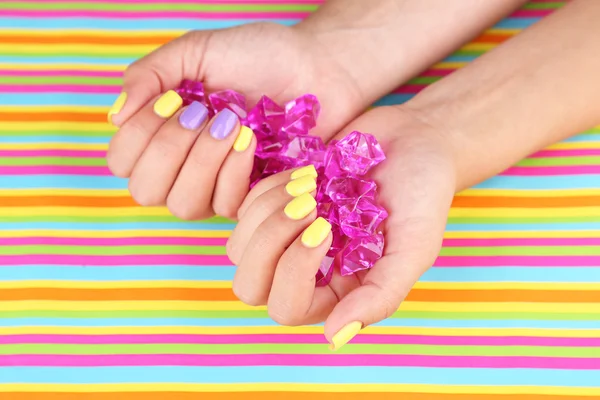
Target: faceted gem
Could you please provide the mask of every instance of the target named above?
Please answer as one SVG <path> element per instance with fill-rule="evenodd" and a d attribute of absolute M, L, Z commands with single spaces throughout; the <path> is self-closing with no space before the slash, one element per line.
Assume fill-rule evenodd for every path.
<path fill-rule="evenodd" d="M 334 257 L 325 256 L 322 261 L 316 275 L 316 286 L 320 287 L 325 286 L 330 282 L 334 271 Z"/>
<path fill-rule="evenodd" d="M 286 104 L 285 109 L 285 122 L 281 130 L 289 135 L 307 135 L 310 129 L 314 128 L 316 125 L 316 121 L 320 112 L 320 104 L 315 96 L 310 94 L 306 94 Z"/>
<path fill-rule="evenodd" d="M 186 106 L 190 104 L 196 100 L 206 106 L 206 98 L 204 88 L 202 82 L 191 81 L 186 79 L 181 82 L 180 87 L 175 91 L 183 98 L 183 106 Z"/>
<path fill-rule="evenodd" d="M 276 138 L 269 138 L 258 141 L 257 146 L 255 151 L 255 155 L 260 158 L 270 158 L 278 156 L 283 147 L 283 143 Z"/>
<path fill-rule="evenodd" d="M 381 222 L 387 218 L 388 214 L 384 208 L 378 205 L 371 198 L 361 198 L 355 203 L 351 203 L 343 205 L 338 208 L 340 227 L 344 234 L 351 238 L 362 237 L 372 236 Z"/>
<path fill-rule="evenodd" d="M 248 126 L 252 129 L 259 140 L 263 138 L 276 135 L 284 124 L 285 118 L 285 112 L 284 108 L 275 103 L 275 102 L 266 96 L 263 96 L 253 108 L 248 112 L 246 121 Z"/>
<path fill-rule="evenodd" d="M 329 178 L 333 178 L 339 176 L 347 175 L 347 172 L 343 170 L 340 166 L 340 152 L 338 148 L 330 143 L 325 155 L 324 162 L 324 169 L 325 175 Z"/>
<path fill-rule="evenodd" d="M 294 159 L 304 160 L 308 163 L 312 163 L 317 168 L 321 167 L 325 151 L 325 145 L 320 137 L 312 136 L 295 136 L 283 147 L 280 154 L 283 156 Z"/>
<path fill-rule="evenodd" d="M 245 119 L 247 116 L 245 96 L 233 90 L 228 89 L 210 94 L 208 97 L 213 110 L 215 114 L 226 108 L 227 108 L 236 113 L 240 119 Z"/>
<path fill-rule="evenodd" d="M 346 245 L 347 239 L 341 231 L 336 225 L 332 225 L 332 236 L 333 238 L 331 246 L 327 253 L 328 256 L 336 256 Z"/>
<path fill-rule="evenodd" d="M 352 239 L 344 250 L 341 257 L 341 264 L 340 271 L 342 276 L 350 275 L 361 270 L 369 269 L 382 257 L 384 244 L 384 239 L 382 233 L 378 233 L 374 235 L 366 237 Z"/>
<path fill-rule="evenodd" d="M 334 145 L 339 151 L 339 164 L 341 169 L 353 174 L 360 175 L 364 175 L 374 166 L 385 160 L 385 156 L 381 147 L 373 135 L 361 133 L 356 130 L 344 138 Z"/>
<path fill-rule="evenodd" d="M 369 198 L 374 200 L 375 198 L 377 186 L 375 182 L 371 180 L 365 180 L 349 177 L 337 177 L 330 180 L 329 181 L 326 188 L 326 194 L 334 203 L 341 204 L 346 204 L 350 202 L 355 202 L 361 198 Z"/>

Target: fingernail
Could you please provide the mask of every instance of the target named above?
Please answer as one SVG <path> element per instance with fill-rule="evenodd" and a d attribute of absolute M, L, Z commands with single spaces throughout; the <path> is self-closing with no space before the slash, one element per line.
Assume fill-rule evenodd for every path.
<path fill-rule="evenodd" d="M 362 328 L 362 323 L 358 321 L 355 321 L 348 324 L 341 329 L 333 336 L 332 341 L 330 345 L 330 350 L 334 351 L 338 350 L 347 343 L 359 333 Z"/>
<path fill-rule="evenodd" d="M 309 214 L 315 209 L 317 204 L 314 198 L 309 193 L 305 193 L 297 197 L 296 197 L 287 204 L 284 210 L 286 216 L 293 220 L 299 220 L 305 218 Z"/>
<path fill-rule="evenodd" d="M 153 108 L 155 113 L 162 118 L 170 118 L 182 105 L 183 101 L 180 95 L 173 90 L 169 90 L 162 95 L 155 103 Z"/>
<path fill-rule="evenodd" d="M 314 165 L 309 165 L 304 167 L 303 167 L 294 171 L 291 175 L 291 179 L 296 179 L 305 176 L 311 176 L 316 179 L 318 175 Z"/>
<path fill-rule="evenodd" d="M 233 146 L 234 150 L 238 152 L 242 152 L 246 150 L 249 146 L 252 140 L 253 135 L 253 131 L 247 126 L 242 126 Z"/>
<path fill-rule="evenodd" d="M 201 102 L 194 101 L 183 111 L 179 117 L 179 121 L 181 126 L 186 129 L 191 130 L 195 130 L 199 128 L 204 122 L 208 116 L 208 110 Z"/>
<path fill-rule="evenodd" d="M 112 124 L 112 119 L 113 115 L 118 114 L 122 109 L 127 99 L 127 93 L 125 92 L 121 92 L 113 104 L 108 113 L 108 122 Z"/>
<path fill-rule="evenodd" d="M 238 122 L 238 118 L 236 114 L 232 111 L 228 109 L 224 109 L 216 116 L 214 121 L 210 128 L 210 135 L 214 138 L 218 140 L 222 140 L 228 137 L 232 132 Z"/>
<path fill-rule="evenodd" d="M 314 177 L 307 175 L 302 177 L 292 180 L 287 184 L 285 188 L 287 193 L 292 196 L 295 197 L 305 193 L 309 193 L 316 189 L 317 187 L 316 181 Z"/>
<path fill-rule="evenodd" d="M 301 242 L 307 247 L 311 248 L 315 248 L 322 244 L 328 236 L 331 231 L 332 227 L 330 223 L 323 218 L 319 217 L 304 231 L 301 238 Z"/>

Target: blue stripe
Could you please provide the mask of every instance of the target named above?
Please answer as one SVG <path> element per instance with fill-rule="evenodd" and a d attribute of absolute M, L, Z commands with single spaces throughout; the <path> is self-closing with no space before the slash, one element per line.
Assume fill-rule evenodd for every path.
<path fill-rule="evenodd" d="M 68 93 L 38 93 L 33 96 L 29 93 L 3 93 L 0 97 L 0 106 L 23 106 L 46 105 L 58 105 L 81 106 L 100 106 L 109 107 L 115 99 L 115 95 L 111 94 Z"/>
<path fill-rule="evenodd" d="M 548 219 L 547 222 L 542 220 L 536 223 L 508 223 L 504 224 L 500 223 L 494 224 L 488 224 L 448 223 L 446 227 L 446 231 L 509 231 L 518 230 L 522 231 L 559 230 L 596 230 L 600 229 L 600 222 L 563 223 L 561 222 L 555 223 Z"/>
<path fill-rule="evenodd" d="M 219 29 L 226 28 L 242 24 L 253 23 L 262 20 L 256 19 L 232 19 L 228 20 L 192 19 L 181 19 L 177 18 L 169 19 L 161 18 L 158 13 L 156 18 L 131 19 L 123 18 L 116 19 L 106 18 L 76 17 L 77 18 L 67 17 L 29 18 L 6 17 L 0 18 L 0 25 L 4 28 L 60 29 L 70 29 L 74 28 L 85 29 L 89 29 L 143 31 L 151 31 L 156 33 L 160 30 L 174 30 L 179 31 L 200 29 Z M 287 25 L 294 25 L 298 20 L 293 19 L 269 19 L 265 21 Z"/>
<path fill-rule="evenodd" d="M 166 230 L 170 229 L 193 230 L 232 230 L 236 224 L 227 223 L 195 222 L 177 221 L 179 222 L 142 222 L 120 223 L 107 222 L 105 223 L 77 223 L 78 217 L 73 217 L 73 222 L 24 222 L 10 223 L 4 222 L 0 223 L 0 230 L 46 229 L 52 229 L 67 230 L 71 229 L 84 230 L 113 231 L 126 230 L 151 229 Z"/>
<path fill-rule="evenodd" d="M 62 63 L 73 63 L 89 65 L 91 64 L 112 65 L 120 65 L 118 66 L 129 64 L 145 54 L 130 54 L 121 56 L 117 55 L 105 56 L 95 56 L 79 55 L 69 56 L 52 54 L 43 56 L 25 55 L 12 55 L 0 54 L 0 62 L 4 63 L 35 64 Z"/>
<path fill-rule="evenodd" d="M 66 188 L 89 189 L 127 189 L 128 180 L 111 176 L 90 176 L 68 175 L 56 175 L 50 174 L 48 175 L 9 176 L 4 175 L 0 177 L 0 188 L 6 189 L 23 188 Z"/>
<path fill-rule="evenodd" d="M 0 318 L 0 327 L 41 326 L 88 327 L 145 327 L 162 326 L 171 327 L 175 326 L 214 327 L 267 327 L 280 326 L 270 318 L 134 318 L 130 317 L 122 318 L 95 318 Z M 573 313 L 572 320 L 489 320 L 431 319 L 391 318 L 375 324 L 379 326 L 394 327 L 420 327 L 443 328 L 512 328 L 535 329 L 600 329 L 600 320 L 596 321 L 591 320 L 577 321 L 577 315 Z M 515 318 L 519 313 L 515 311 Z"/>
<path fill-rule="evenodd" d="M 567 283 L 594 282 L 600 282 L 600 268 L 570 266 L 572 267 L 551 267 L 547 268 L 539 267 L 533 268 L 515 266 L 511 267 L 496 267 L 492 268 L 486 267 L 435 267 L 431 268 L 421 277 L 420 281 L 427 282 L 563 282 Z"/>
<path fill-rule="evenodd" d="M 277 382 L 294 383 L 308 383 L 355 384 L 360 383 L 393 384 L 484 385 L 567 386 L 600 387 L 600 370 L 557 370 L 547 369 L 441 368 L 405 367 L 330 367 L 302 366 L 211 367 L 152 366 L 150 367 L 96 367 L 92 368 L 70 367 L 0 367 L 0 383 L 72 383 L 76 384 L 97 383 L 269 383 Z"/>
<path fill-rule="evenodd" d="M 409 100 L 413 97 L 414 97 L 414 94 L 390 94 L 375 102 L 375 106 L 387 106 L 392 105 L 401 104 Z"/>
<path fill-rule="evenodd" d="M 232 266 L 185 266 L 181 265 L 159 266 L 125 266 L 114 268 L 88 266 L 82 267 L 76 266 L 42 265 L 26 266 L 0 266 L 0 281 L 39 280 L 97 281 L 124 281 L 141 280 L 145 281 L 162 280 L 218 281 L 232 281 L 236 268 Z"/>
<path fill-rule="evenodd" d="M 494 26 L 494 28 L 501 29 L 524 29 L 540 20 L 540 18 L 534 18 L 507 18 L 501 21 Z"/>
<path fill-rule="evenodd" d="M 600 174 L 590 174 L 588 175 L 552 176 L 496 176 L 480 184 L 475 186 L 475 188 L 516 189 L 555 189 L 596 188 L 600 187 Z"/>
<path fill-rule="evenodd" d="M 594 133 L 592 134 L 586 134 L 574 136 L 566 139 L 564 142 L 599 142 L 600 140 L 600 134 L 598 133 Z"/>
<path fill-rule="evenodd" d="M 64 135 L 48 136 L 9 136 L 0 136 L 0 143 L 39 143 L 37 144 L 46 143 L 80 143 L 103 144 L 107 144 L 110 140 L 110 136 L 68 136 Z"/>

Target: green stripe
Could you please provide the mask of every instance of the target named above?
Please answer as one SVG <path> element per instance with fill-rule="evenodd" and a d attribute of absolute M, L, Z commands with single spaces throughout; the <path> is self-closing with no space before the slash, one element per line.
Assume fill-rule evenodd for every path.
<path fill-rule="evenodd" d="M 116 129 L 104 131 L 74 131 L 64 130 L 64 128 L 58 128 L 54 129 L 44 128 L 44 130 L 38 130 L 8 131 L 2 131 L 2 135 L 5 137 L 40 136 L 40 137 L 47 136 L 54 136 L 77 137 L 110 137 L 115 134 Z"/>
<path fill-rule="evenodd" d="M 533 223 L 540 224 L 539 230 L 544 230 L 544 223 L 549 223 L 553 224 L 558 223 L 583 222 L 600 222 L 600 216 L 563 217 L 551 217 L 545 216 L 543 217 L 463 217 L 452 217 L 448 219 L 448 223 L 461 224 L 518 224 L 520 223 L 529 224 Z"/>
<path fill-rule="evenodd" d="M 9 51 L 5 51 L 1 54 L 4 56 L 17 56 L 25 58 L 29 57 L 34 58 L 44 57 L 48 62 L 52 62 L 52 57 L 62 57 L 67 56 L 100 58 L 109 59 L 140 58 L 148 53 L 145 51 L 134 51 L 130 49 L 126 52 L 120 54 L 107 51 L 101 51 L 86 52 L 84 47 L 78 49 L 62 50 L 60 52 L 54 51 L 50 53 L 42 52 L 33 52 L 27 48 L 15 47 Z M 149 47 L 149 51 L 159 47 L 159 45 Z"/>
<path fill-rule="evenodd" d="M 108 256 L 131 255 L 171 255 L 175 254 L 180 255 L 226 255 L 225 246 L 193 246 L 181 245 L 177 246 L 165 245 L 129 246 L 76 246 L 54 245 L 20 245 L 18 246 L 0 246 L 0 255 L 29 255 L 33 254 L 56 255 L 103 255 Z"/>
<path fill-rule="evenodd" d="M 441 79 L 443 77 L 432 77 L 429 76 L 425 77 L 420 77 L 414 78 L 408 81 L 408 84 L 430 84 L 435 82 Z"/>
<path fill-rule="evenodd" d="M 521 8 L 526 9 L 554 9 L 559 8 L 565 5 L 565 2 L 545 2 L 543 3 L 530 3 L 526 4 Z"/>
<path fill-rule="evenodd" d="M 149 222 L 180 222 L 184 227 L 185 223 L 183 221 L 173 216 L 138 216 L 125 215 L 121 216 L 92 217 L 76 216 L 0 216 L 0 223 L 5 222 L 9 223 L 30 222 L 74 222 L 73 229 L 77 229 L 77 223 L 104 223 L 108 224 L 113 223 L 136 222 L 140 223 Z M 215 225 L 215 229 L 225 229 L 218 226 L 227 223 L 225 222 L 211 221 L 203 221 L 204 224 L 208 223 Z M 140 226 L 140 230 L 145 227 Z M 229 224 L 233 222 L 227 222 Z"/>
<path fill-rule="evenodd" d="M 259 344 L 106 344 L 84 345 L 60 344 L 20 344 L 0 346 L 0 354 L 99 354 L 232 354 L 331 354 L 323 338 L 323 344 L 281 344 L 277 343 Z M 552 347 L 530 346 L 453 346 L 378 344 L 354 344 L 350 346 L 345 346 L 337 353 L 348 354 L 382 354 L 417 355 L 474 356 L 533 356 L 574 357 L 595 358 L 600 356 L 600 347 Z"/>
<path fill-rule="evenodd" d="M 500 246 L 496 247 L 447 247 L 442 249 L 440 253 L 441 256 L 531 256 L 575 256 L 600 255 L 600 246 L 511 246 Z"/>
<path fill-rule="evenodd" d="M 253 318 L 260 319 L 269 317 L 266 310 L 143 310 L 112 310 L 108 311 L 90 310 L 21 310 L 19 311 L 0 311 L 0 318 L 80 318 L 84 319 L 105 318 L 121 318 L 125 319 L 146 318 L 205 318 L 214 319 Z M 461 320 L 476 320 L 480 321 L 493 320 L 508 320 L 581 321 L 596 321 L 600 319 L 600 313 L 547 313 L 525 312 L 445 312 L 423 311 L 398 311 L 389 318 L 396 319 Z"/>
<path fill-rule="evenodd" d="M 556 166 L 579 165 L 600 165 L 600 156 L 582 156 L 580 157 L 562 157 L 534 158 L 526 159 L 521 161 L 516 165 L 521 166 Z"/>
<path fill-rule="evenodd" d="M 10 77 L 0 76 L 0 84 L 29 85 L 63 84 L 82 85 L 115 85 L 119 86 L 123 83 L 121 78 L 95 77 L 71 77 L 67 76 L 31 77 Z"/>
<path fill-rule="evenodd" d="M 317 9 L 319 5 L 307 4 L 215 4 L 173 3 L 131 4 L 127 3 L 73 2 L 1 2 L 0 9 L 54 10 L 92 10 L 115 11 L 194 11 L 217 12 L 278 12 L 282 11 L 303 12 L 309 12 Z"/>
<path fill-rule="evenodd" d="M 105 158 L 99 158 L 55 157 L 2 157 L 0 160 L 0 166 L 44 166 L 48 165 L 57 166 L 106 166 L 107 164 Z"/>

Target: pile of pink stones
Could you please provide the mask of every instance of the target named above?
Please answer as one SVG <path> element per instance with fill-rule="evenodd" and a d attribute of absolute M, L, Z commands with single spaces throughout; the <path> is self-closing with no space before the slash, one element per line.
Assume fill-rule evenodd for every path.
<path fill-rule="evenodd" d="M 320 137 L 308 135 L 310 129 L 314 128 L 320 111 L 320 105 L 315 95 L 305 94 L 282 107 L 264 95 L 255 106 L 249 109 L 244 96 L 232 90 L 224 90 L 206 95 L 202 83 L 185 80 L 177 90 L 186 105 L 197 100 L 209 108 L 211 116 L 226 108 L 236 112 L 242 124 L 252 129 L 257 140 L 253 170 L 251 176 L 251 187 L 260 180 L 282 171 L 312 164 L 318 171 L 316 199 L 318 214 L 328 220 L 332 225 L 333 242 L 316 276 L 318 286 L 329 284 L 338 259 L 341 276 L 346 276 L 372 267 L 383 254 L 384 238 L 378 227 L 389 215 L 376 201 L 377 183 L 364 177 L 371 168 L 385 160 L 385 155 L 374 136 L 355 131 L 340 140 L 333 140 L 326 146 Z"/>

